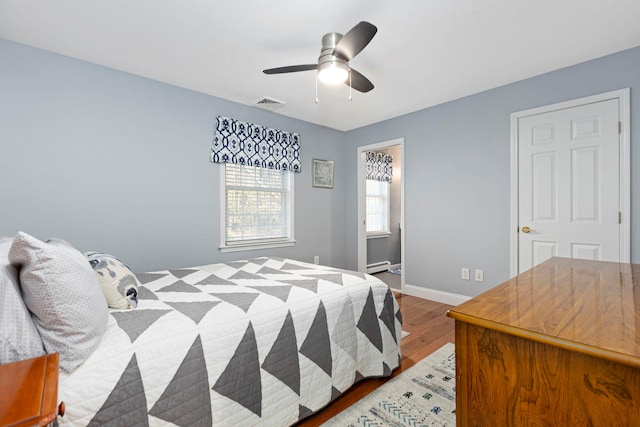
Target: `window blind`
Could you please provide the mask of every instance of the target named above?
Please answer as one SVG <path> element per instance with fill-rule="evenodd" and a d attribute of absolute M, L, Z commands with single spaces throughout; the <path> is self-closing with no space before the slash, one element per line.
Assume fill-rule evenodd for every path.
<path fill-rule="evenodd" d="M 228 163 L 225 166 L 225 240 L 227 245 L 254 243 L 266 243 L 287 240 L 291 237 L 290 198 L 290 191 L 291 187 L 290 174 L 286 171 L 254 167 Z"/>
<path fill-rule="evenodd" d="M 388 182 L 367 179 L 366 182 L 366 229 L 367 233 L 384 232 L 389 232 L 389 186 Z"/>

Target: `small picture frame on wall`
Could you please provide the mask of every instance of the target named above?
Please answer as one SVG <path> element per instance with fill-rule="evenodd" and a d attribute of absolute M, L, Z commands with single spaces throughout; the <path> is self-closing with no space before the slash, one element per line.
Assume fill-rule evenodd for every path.
<path fill-rule="evenodd" d="M 333 188 L 334 162 L 329 160 L 312 159 L 312 186 L 322 188 Z"/>

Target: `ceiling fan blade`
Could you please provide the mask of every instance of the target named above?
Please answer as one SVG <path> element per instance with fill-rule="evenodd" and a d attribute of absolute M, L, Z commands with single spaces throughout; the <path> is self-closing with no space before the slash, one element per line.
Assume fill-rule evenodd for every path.
<path fill-rule="evenodd" d="M 364 93 L 371 91 L 375 87 L 370 80 L 369 80 L 363 75 L 357 71 L 352 68 L 350 69 L 351 77 L 351 87 L 354 89 Z M 349 78 L 345 82 L 346 85 L 350 85 Z"/>
<path fill-rule="evenodd" d="M 339 40 L 334 49 L 333 55 L 346 61 L 350 60 L 354 57 L 367 46 L 377 32 L 377 27 L 370 23 L 365 21 L 361 21 L 348 32 Z"/>
<path fill-rule="evenodd" d="M 268 69 L 262 71 L 266 74 L 277 74 L 294 72 L 314 70 L 317 70 L 319 64 L 308 64 L 306 65 L 302 65 L 288 66 Z"/>

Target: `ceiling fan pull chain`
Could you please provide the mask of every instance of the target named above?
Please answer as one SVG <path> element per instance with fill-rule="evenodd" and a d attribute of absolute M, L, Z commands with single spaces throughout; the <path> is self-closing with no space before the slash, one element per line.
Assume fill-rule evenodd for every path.
<path fill-rule="evenodd" d="M 349 101 L 352 101 L 352 79 L 351 68 L 348 69 L 349 73 Z"/>
<path fill-rule="evenodd" d="M 315 102 L 316 104 L 319 103 L 318 96 L 318 75 L 316 72 L 315 85 Z"/>

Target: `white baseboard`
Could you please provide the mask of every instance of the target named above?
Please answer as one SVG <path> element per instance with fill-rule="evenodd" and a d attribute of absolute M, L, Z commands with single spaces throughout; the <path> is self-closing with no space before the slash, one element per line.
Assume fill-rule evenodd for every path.
<path fill-rule="evenodd" d="M 467 301 L 473 297 L 448 292 L 434 289 L 426 288 L 405 283 L 402 293 L 405 294 L 441 303 L 455 306 Z"/>
<path fill-rule="evenodd" d="M 397 263 L 399 264 L 394 264 L 389 266 L 389 270 L 398 269 L 402 268 L 401 267 L 401 263 Z"/>

